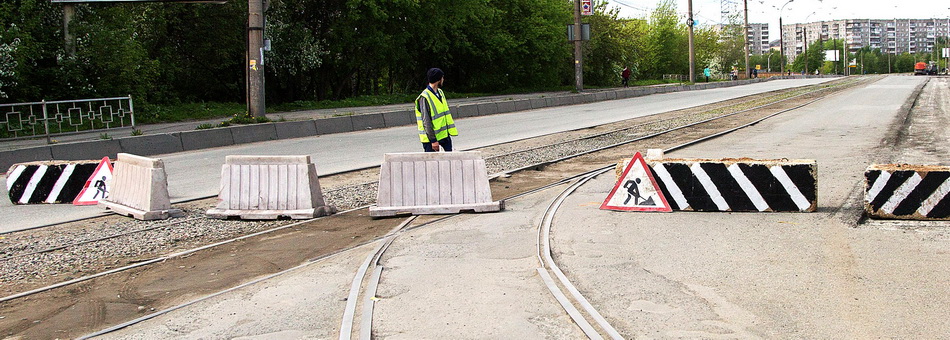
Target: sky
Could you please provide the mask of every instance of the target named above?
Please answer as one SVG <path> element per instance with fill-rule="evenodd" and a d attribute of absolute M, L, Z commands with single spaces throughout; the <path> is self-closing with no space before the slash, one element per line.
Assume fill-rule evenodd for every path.
<path fill-rule="evenodd" d="M 794 0 L 782 10 L 783 24 L 789 24 L 841 19 L 888 19 L 893 18 L 910 19 L 950 18 L 950 1 L 944 0 L 830 0 Z M 748 0 L 749 23 L 768 23 L 771 35 L 770 40 L 778 39 L 779 8 L 789 0 Z M 657 0 L 608 0 L 609 7 L 619 7 L 621 17 L 643 18 L 661 1 Z M 693 0 L 694 19 L 701 25 L 719 24 L 721 17 L 721 0 Z M 675 0 L 678 12 L 685 17 L 688 8 L 687 0 Z M 732 0 L 737 2 L 737 7 L 741 14 L 743 4 L 741 0 Z"/>

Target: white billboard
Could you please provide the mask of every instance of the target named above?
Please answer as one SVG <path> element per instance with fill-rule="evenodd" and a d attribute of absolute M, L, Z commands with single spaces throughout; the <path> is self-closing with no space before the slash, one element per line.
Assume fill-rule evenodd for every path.
<path fill-rule="evenodd" d="M 838 50 L 826 50 L 824 51 L 825 55 L 825 60 L 828 61 L 833 61 L 835 62 L 840 61 L 839 57 L 840 51 Z"/>

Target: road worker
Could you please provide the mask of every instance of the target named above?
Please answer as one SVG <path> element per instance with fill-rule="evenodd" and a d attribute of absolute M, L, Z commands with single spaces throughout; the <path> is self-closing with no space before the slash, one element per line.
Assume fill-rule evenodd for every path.
<path fill-rule="evenodd" d="M 415 111 L 420 139 L 426 152 L 437 152 L 443 149 L 447 152 L 452 151 L 452 141 L 451 136 L 457 136 L 458 133 L 444 94 L 441 88 L 444 83 L 444 72 L 438 68 L 430 68 L 426 75 L 428 84 L 427 88 L 419 95 L 415 102 Z"/>

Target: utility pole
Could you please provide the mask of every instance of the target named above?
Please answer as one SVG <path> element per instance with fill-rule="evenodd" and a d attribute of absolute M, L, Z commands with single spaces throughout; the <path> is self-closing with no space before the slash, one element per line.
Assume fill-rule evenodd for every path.
<path fill-rule="evenodd" d="M 69 27 L 70 23 L 75 15 L 75 4 L 71 3 L 65 3 L 64 7 L 63 26 L 65 46 L 66 53 L 70 56 L 75 56 L 76 49 L 75 48 L 74 38 L 70 32 Z"/>
<path fill-rule="evenodd" d="M 803 37 L 804 45 L 803 54 L 805 62 L 804 64 L 805 68 L 804 67 L 804 72 L 806 75 L 809 74 L 808 56 L 807 53 L 808 48 L 807 31 L 807 26 L 803 28 Z"/>
<path fill-rule="evenodd" d="M 783 77 L 785 74 L 785 68 L 784 70 L 785 63 L 785 59 L 784 46 L 785 48 L 784 39 L 784 27 L 782 23 L 782 18 L 780 14 L 779 25 L 780 23 L 780 54 L 781 52 L 780 59 L 780 71 Z"/>
<path fill-rule="evenodd" d="M 246 85 L 247 111 L 250 116 L 255 117 L 265 117 L 265 111 L 263 41 L 265 0 L 248 0 L 248 5 L 249 13 L 247 31 L 247 56 L 248 64 L 245 70 L 247 80 Z"/>
<path fill-rule="evenodd" d="M 749 39 L 749 34 L 748 11 L 747 0 L 743 0 L 744 4 L 744 38 L 745 66 L 745 70 L 747 78 L 751 78 L 750 60 Z"/>
<path fill-rule="evenodd" d="M 694 41 L 694 32 L 693 28 L 694 24 L 692 5 L 692 0 L 688 0 L 688 18 L 687 22 L 688 28 L 688 36 L 689 70 L 689 82 L 694 84 L 695 80 L 695 64 Z"/>
<path fill-rule="evenodd" d="M 581 6 L 581 0 L 574 0 L 574 51 L 575 73 L 575 88 L 577 92 L 583 91 L 583 72 L 582 39 Z"/>

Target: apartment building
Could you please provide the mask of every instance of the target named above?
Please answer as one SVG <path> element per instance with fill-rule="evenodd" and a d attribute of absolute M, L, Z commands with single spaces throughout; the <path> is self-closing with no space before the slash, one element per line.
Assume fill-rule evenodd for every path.
<path fill-rule="evenodd" d="M 769 25 L 766 23 L 749 23 L 749 33 L 746 40 L 749 42 L 750 54 L 755 55 L 768 54 L 770 49 L 769 42 Z M 720 24 L 715 27 L 722 32 L 735 32 L 732 30 L 726 30 L 727 25 L 722 25 Z M 740 30 L 741 24 L 737 24 L 733 27 Z"/>
<path fill-rule="evenodd" d="M 784 41 L 784 54 L 791 60 L 804 51 L 804 46 L 819 40 L 843 39 L 849 50 L 853 52 L 864 47 L 868 47 L 892 54 L 932 52 L 936 44 L 938 37 L 950 37 L 950 18 L 942 19 L 853 19 L 813 22 L 801 24 L 791 24 L 783 25 L 780 33 Z"/>

